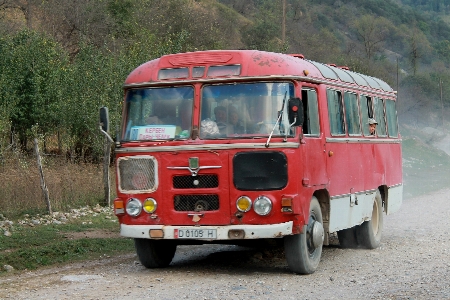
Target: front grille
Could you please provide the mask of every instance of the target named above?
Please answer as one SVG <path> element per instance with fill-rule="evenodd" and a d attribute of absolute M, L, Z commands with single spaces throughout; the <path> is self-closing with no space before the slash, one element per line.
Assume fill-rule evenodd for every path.
<path fill-rule="evenodd" d="M 213 211 L 219 209 L 219 199 L 218 195 L 176 195 L 174 198 L 174 207 L 176 211 L 194 211 L 198 212 L 205 211 Z"/>
<path fill-rule="evenodd" d="M 206 188 L 217 188 L 218 186 L 218 176 L 216 175 L 199 175 L 197 176 L 177 176 L 173 177 L 173 187 L 177 189 L 185 189 Z"/>
<path fill-rule="evenodd" d="M 151 192 L 156 190 L 158 183 L 156 173 L 157 175 L 157 162 L 155 158 L 150 156 L 134 156 L 130 157 L 120 157 L 117 162 L 118 166 L 119 188 L 121 192 L 131 193 L 144 192 Z"/>

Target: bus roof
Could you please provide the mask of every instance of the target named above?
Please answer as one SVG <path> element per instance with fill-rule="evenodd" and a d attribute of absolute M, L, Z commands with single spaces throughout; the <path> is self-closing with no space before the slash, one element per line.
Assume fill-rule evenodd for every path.
<path fill-rule="evenodd" d="M 194 80 L 220 78 L 267 76 L 303 76 L 335 82 L 343 82 L 386 92 L 393 92 L 393 90 L 387 83 L 380 79 L 351 71 L 344 67 L 338 67 L 304 59 L 303 55 L 285 54 L 252 50 L 210 50 L 166 55 L 147 62 L 138 67 L 130 73 L 125 82 L 126 85 L 139 84 L 179 80 Z"/>

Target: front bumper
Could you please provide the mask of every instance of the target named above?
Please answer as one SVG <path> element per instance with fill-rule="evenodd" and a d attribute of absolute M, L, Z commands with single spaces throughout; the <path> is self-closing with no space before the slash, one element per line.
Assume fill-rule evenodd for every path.
<path fill-rule="evenodd" d="M 227 240 L 237 240 L 234 238 L 230 238 L 229 232 L 238 230 L 246 232 L 243 239 L 262 239 L 279 238 L 284 236 L 293 234 L 293 221 L 283 223 L 264 225 L 239 225 L 217 226 L 175 226 L 153 225 L 131 225 L 121 224 L 120 230 L 120 234 L 125 237 L 136 238 L 142 238 L 151 239 L 150 234 L 150 230 L 162 230 L 164 234 L 162 239 L 167 240 L 176 239 L 174 234 L 175 230 L 186 229 L 207 229 L 205 230 L 213 229 L 217 231 L 217 238 L 213 239 L 197 239 L 204 241 Z"/>

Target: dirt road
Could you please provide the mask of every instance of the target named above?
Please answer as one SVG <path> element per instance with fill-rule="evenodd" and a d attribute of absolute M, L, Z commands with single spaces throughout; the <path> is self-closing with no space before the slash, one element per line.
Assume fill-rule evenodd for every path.
<path fill-rule="evenodd" d="M 107 258 L 55 268 L 0 277 L 0 299 L 450 299 L 450 190 L 443 190 L 433 194 L 405 200 L 400 211 L 385 218 L 382 246 L 376 250 L 352 249 L 340 249 L 336 238 L 332 246 L 325 246 L 319 268 L 314 274 L 306 276 L 295 275 L 288 269 L 282 249 L 260 251 L 249 248 L 230 246 L 183 246 L 178 249 L 170 268 L 149 270 L 140 265 L 134 253 L 126 256 Z"/>

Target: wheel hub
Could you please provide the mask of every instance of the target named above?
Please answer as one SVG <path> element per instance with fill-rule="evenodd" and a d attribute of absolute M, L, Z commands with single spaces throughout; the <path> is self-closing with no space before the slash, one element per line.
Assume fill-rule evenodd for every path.
<path fill-rule="evenodd" d="M 314 248 L 318 248 L 319 247 L 323 244 L 324 238 L 324 229 L 322 223 L 319 222 L 315 220 L 312 226 L 312 245 Z"/>

